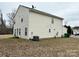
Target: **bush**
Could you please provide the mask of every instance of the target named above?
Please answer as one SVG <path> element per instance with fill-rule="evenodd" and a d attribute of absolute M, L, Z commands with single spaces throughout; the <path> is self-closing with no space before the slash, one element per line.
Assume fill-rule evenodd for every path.
<path fill-rule="evenodd" d="M 64 37 L 68 38 L 66 37 L 69 37 L 69 34 L 65 33 L 64 36 Z"/>

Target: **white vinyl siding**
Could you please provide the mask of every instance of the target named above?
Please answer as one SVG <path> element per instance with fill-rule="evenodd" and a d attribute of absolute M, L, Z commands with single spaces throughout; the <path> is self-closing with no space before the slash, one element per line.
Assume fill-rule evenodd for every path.
<path fill-rule="evenodd" d="M 19 29 L 20 28 L 21 29 L 21 35 L 20 36 L 18 31 L 18 36 L 22 38 L 28 38 L 28 31 L 27 31 L 27 36 L 25 36 L 25 27 L 28 27 L 28 24 L 29 23 L 28 20 L 29 20 L 29 9 L 23 7 L 19 7 L 18 11 L 17 11 L 17 13 L 14 19 L 15 20 L 14 29 L 17 29 L 18 28 Z M 24 19 L 22 20 L 22 19 Z M 17 30 L 16 31 L 17 31 Z M 19 30 L 18 30 L 19 31 Z"/>

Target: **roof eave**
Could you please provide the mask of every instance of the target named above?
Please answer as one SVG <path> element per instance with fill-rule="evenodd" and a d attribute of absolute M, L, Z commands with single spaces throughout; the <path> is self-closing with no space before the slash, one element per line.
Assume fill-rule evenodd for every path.
<path fill-rule="evenodd" d="M 59 17 L 48 13 L 41 11 L 31 8 L 21 5 L 19 5 L 18 10 L 20 6 L 21 7 L 28 8 L 29 10 L 30 11 L 35 12 L 41 14 L 48 15 L 46 16 L 54 17 L 59 19 L 64 20 L 64 18 Z M 18 11 L 17 9 L 16 13 L 17 15 L 17 11 Z M 16 15 L 15 15 L 13 19 L 14 19 Z"/>

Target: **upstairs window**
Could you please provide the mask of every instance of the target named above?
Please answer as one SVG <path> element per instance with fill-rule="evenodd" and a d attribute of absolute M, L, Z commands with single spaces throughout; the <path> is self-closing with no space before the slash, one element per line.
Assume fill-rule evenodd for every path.
<path fill-rule="evenodd" d="M 52 17 L 51 23 L 53 24 L 54 23 L 54 19 Z"/>
<path fill-rule="evenodd" d="M 12 23 L 15 24 L 15 22 Z"/>
<path fill-rule="evenodd" d="M 21 22 L 23 22 L 23 18 L 21 18 Z"/>

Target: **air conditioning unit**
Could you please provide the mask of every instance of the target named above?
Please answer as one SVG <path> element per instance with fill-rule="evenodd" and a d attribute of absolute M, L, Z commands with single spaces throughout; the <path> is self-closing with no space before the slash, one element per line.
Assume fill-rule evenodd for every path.
<path fill-rule="evenodd" d="M 35 41 L 39 41 L 39 36 L 33 36 L 33 39 L 31 40 Z"/>

